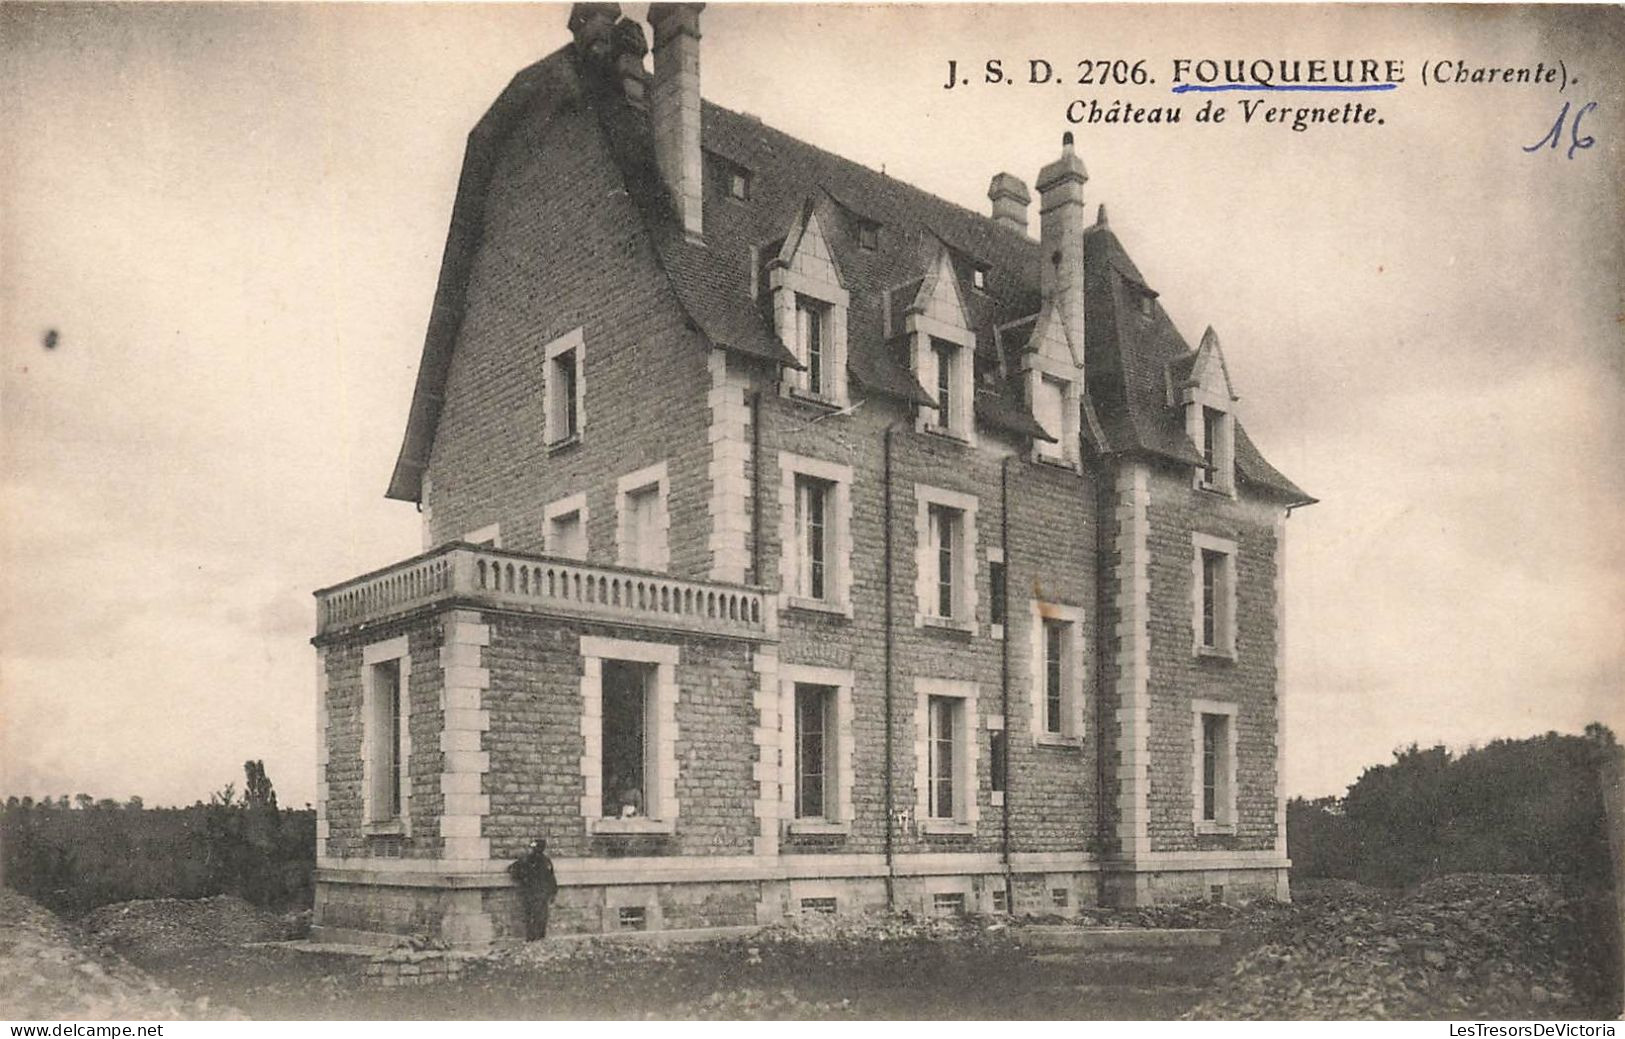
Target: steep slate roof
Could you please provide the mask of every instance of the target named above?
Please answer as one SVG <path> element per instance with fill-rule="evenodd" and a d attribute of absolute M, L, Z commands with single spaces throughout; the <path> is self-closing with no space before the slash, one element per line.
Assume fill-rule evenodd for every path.
<path fill-rule="evenodd" d="M 580 65 L 569 45 L 518 74 L 471 133 L 405 440 L 388 496 L 418 501 L 483 215 L 484 199 L 502 142 L 525 113 L 579 97 L 594 110 L 629 194 L 637 204 L 675 295 L 695 327 L 715 346 L 793 367 L 797 362 L 777 336 L 761 299 L 752 299 L 767 249 L 777 247 L 808 204 L 816 211 L 850 295 L 847 366 L 856 383 L 870 391 L 921 403 L 931 402 L 909 368 L 898 320 L 941 248 L 949 250 L 977 339 L 976 414 L 984 422 L 1020 436 L 1047 436 L 1031 415 L 1018 381 L 1019 359 L 1032 327 L 1001 328 L 1039 311 L 1040 244 L 1006 226 L 709 102 L 702 107 L 702 146 L 707 153 L 703 244 L 684 236 L 656 164 L 647 114 L 625 103 L 619 84 Z M 1090 446 L 1106 453 L 1150 454 L 1188 464 L 1201 463 L 1166 392 L 1168 364 L 1194 355 L 1158 304 L 1142 317 L 1137 300 L 1151 291 L 1110 228 L 1099 222 L 1086 232 L 1086 383 L 1092 402 Z M 1297 503 L 1313 500 L 1265 461 L 1237 422 L 1235 439 L 1238 477 L 1263 493 Z M 739 202 L 712 191 L 712 155 L 750 171 L 750 198 Z M 880 224 L 878 249 L 861 249 L 856 234 L 858 220 Z M 971 289 L 972 269 L 986 269 L 986 292 Z"/>

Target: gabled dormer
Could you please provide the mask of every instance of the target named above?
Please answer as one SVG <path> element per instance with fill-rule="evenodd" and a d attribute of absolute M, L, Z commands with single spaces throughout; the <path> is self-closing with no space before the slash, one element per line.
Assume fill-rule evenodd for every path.
<path fill-rule="evenodd" d="M 1072 343 L 1058 306 L 1046 305 L 1039 315 L 1021 360 L 1026 397 L 1034 418 L 1055 441 L 1034 440 L 1033 454 L 1034 460 L 1072 467 L 1079 465 L 1080 445 L 1080 423 L 1084 369 L 1082 343 Z"/>
<path fill-rule="evenodd" d="M 944 435 L 970 443 L 975 443 L 975 423 L 973 410 L 975 337 L 949 249 L 935 238 L 928 238 L 931 257 L 912 302 L 905 308 L 903 331 L 908 338 L 911 370 L 933 400 L 935 406 L 922 406 L 917 410 L 916 429 Z"/>
<path fill-rule="evenodd" d="M 843 407 L 848 403 L 847 370 L 847 323 L 849 296 L 839 265 L 814 205 L 810 200 L 803 204 L 795 223 L 767 267 L 767 287 L 775 331 L 801 364 L 799 369 L 785 368 L 782 387 L 787 393 Z"/>
<path fill-rule="evenodd" d="M 1183 408 L 1187 435 L 1204 462 L 1194 470 L 1193 485 L 1197 488 L 1235 496 L 1235 396 L 1218 337 L 1211 326 L 1206 329 L 1195 354 L 1183 363 L 1175 362 L 1173 386 L 1175 405 Z"/>

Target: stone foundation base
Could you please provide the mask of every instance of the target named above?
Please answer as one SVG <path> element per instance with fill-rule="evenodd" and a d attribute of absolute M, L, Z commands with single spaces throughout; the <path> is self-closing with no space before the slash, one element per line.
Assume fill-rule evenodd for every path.
<path fill-rule="evenodd" d="M 1233 903 L 1265 898 L 1290 901 L 1289 869 L 1280 867 L 1204 868 L 1199 866 L 1159 870 L 1105 869 L 1101 878 L 1101 903 L 1110 906 L 1125 907 L 1184 902 L 1199 900 Z"/>
<path fill-rule="evenodd" d="M 1081 907 L 1103 905 L 1128 906 L 1200 900 L 1234 902 L 1262 898 L 1288 899 L 1288 869 L 1271 865 L 1215 868 L 1184 864 L 1137 871 L 1120 864 L 1078 871 L 902 875 L 891 879 L 893 908 L 919 915 L 1002 914 L 1073 917 Z M 887 908 L 887 878 L 869 875 L 794 879 L 694 880 L 571 884 L 560 889 L 550 916 L 549 933 L 557 936 L 718 929 L 770 924 L 807 913 L 846 915 Z M 388 945 L 407 935 L 437 939 L 456 949 L 478 949 L 523 939 L 523 913 L 518 894 L 503 874 L 394 876 L 368 871 L 325 870 L 318 876 L 313 931 L 315 940 Z"/>

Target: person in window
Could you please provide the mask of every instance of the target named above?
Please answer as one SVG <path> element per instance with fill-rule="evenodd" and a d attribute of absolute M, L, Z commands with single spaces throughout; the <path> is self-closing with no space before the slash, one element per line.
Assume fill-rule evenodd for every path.
<path fill-rule="evenodd" d="M 525 940 L 532 941 L 545 938 L 551 903 L 557 892 L 558 886 L 552 861 L 546 853 L 546 840 L 538 838 L 532 844 L 530 850 L 509 867 L 509 872 L 519 888 L 525 914 Z"/>

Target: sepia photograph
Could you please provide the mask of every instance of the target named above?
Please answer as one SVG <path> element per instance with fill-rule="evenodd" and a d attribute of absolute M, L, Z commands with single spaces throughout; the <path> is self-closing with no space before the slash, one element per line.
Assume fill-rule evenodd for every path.
<path fill-rule="evenodd" d="M 1517 1022 L 1609 1037 L 1625 1006 L 1625 8 L 1607 4 L 0 3 L 0 988 L 9 1022 L 970 1020 Z"/>

